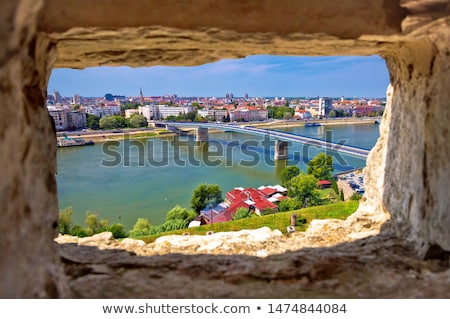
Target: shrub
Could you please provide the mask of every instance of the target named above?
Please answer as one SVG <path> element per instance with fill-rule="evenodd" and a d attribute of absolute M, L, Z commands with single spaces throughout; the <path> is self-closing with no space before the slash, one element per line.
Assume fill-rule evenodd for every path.
<path fill-rule="evenodd" d="M 117 223 L 118 224 L 113 224 L 109 226 L 107 230 L 111 232 L 114 238 L 118 239 L 119 238 L 123 238 L 127 237 L 127 233 L 125 230 L 125 229 L 124 225 Z"/>
<path fill-rule="evenodd" d="M 166 221 L 173 220 L 181 219 L 182 220 L 186 220 L 190 218 L 190 215 L 187 209 L 182 207 L 178 205 L 177 205 L 169 211 L 166 216 Z"/>
<path fill-rule="evenodd" d="M 160 226 L 162 230 L 161 232 L 171 231 L 181 229 L 187 228 L 189 223 L 187 220 L 179 219 L 173 219 L 165 222 L 164 224 L 160 225 Z"/>
<path fill-rule="evenodd" d="M 358 192 L 354 192 L 350 198 L 352 200 L 360 200 L 362 197 L 362 195 Z"/>
<path fill-rule="evenodd" d="M 305 217 L 297 215 L 296 218 L 296 222 L 295 226 L 300 226 L 306 224 L 307 221 Z"/>
<path fill-rule="evenodd" d="M 72 207 L 67 207 L 62 210 L 60 210 L 59 215 L 59 233 L 64 234 L 71 234 L 72 226 L 72 216 L 73 212 Z"/>
<path fill-rule="evenodd" d="M 261 211 L 260 210 L 260 215 L 262 216 L 276 213 L 277 211 L 277 209 L 267 208 L 265 209 Z"/>
<path fill-rule="evenodd" d="M 97 233 L 100 227 L 100 224 L 98 220 L 98 215 L 95 213 L 89 212 L 89 210 L 86 214 L 85 224 L 87 225 L 86 230 L 87 234 L 91 236 L 92 235 Z"/>
<path fill-rule="evenodd" d="M 339 194 L 339 188 L 336 180 L 334 178 L 332 181 L 332 187 L 336 194 Z"/>
<path fill-rule="evenodd" d="M 76 236 L 81 238 L 82 237 L 87 237 L 88 235 L 87 231 L 82 227 L 78 225 L 74 225 L 72 228 L 71 233 L 71 235 Z"/>
<path fill-rule="evenodd" d="M 148 235 L 150 234 L 150 229 L 151 231 L 152 226 L 149 220 L 144 218 L 139 218 L 133 227 L 133 229 L 129 232 L 129 236 L 132 237 L 136 237 Z"/>
<path fill-rule="evenodd" d="M 246 218 L 251 217 L 252 213 L 249 208 L 243 207 L 241 207 L 237 209 L 232 219 L 233 220 L 237 220 Z"/>
<path fill-rule="evenodd" d="M 285 198 L 280 201 L 278 205 L 279 209 L 280 212 L 289 211 L 290 211 L 302 208 L 303 204 L 302 202 L 295 198 Z"/>

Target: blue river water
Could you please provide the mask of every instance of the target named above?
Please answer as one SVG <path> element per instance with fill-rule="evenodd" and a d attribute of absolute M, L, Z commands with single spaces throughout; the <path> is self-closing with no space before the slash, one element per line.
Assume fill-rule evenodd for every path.
<path fill-rule="evenodd" d="M 100 219 L 106 219 L 111 223 L 122 223 L 130 230 L 139 217 L 148 218 L 153 225 L 164 222 L 166 213 L 177 204 L 189 208 L 191 195 L 195 187 L 202 183 L 219 184 L 223 194 L 235 187 L 258 187 L 262 185 L 280 184 L 279 173 L 287 165 L 297 165 L 301 170 L 305 170 L 307 162 L 316 155 L 325 150 L 297 143 L 289 143 L 289 159 L 284 161 L 273 161 L 273 141 L 267 141 L 260 137 L 238 133 L 226 132 L 209 133 L 209 144 L 198 146 L 192 136 L 170 136 L 113 142 L 96 143 L 96 145 L 83 147 L 59 148 L 57 154 L 57 181 L 59 204 L 60 209 L 71 206 L 73 210 L 73 222 L 83 226 L 87 211 L 98 213 Z M 298 126 L 277 129 L 322 139 L 329 138 L 336 142 L 371 149 L 375 144 L 379 136 L 379 126 L 374 124 L 358 124 L 308 127 Z M 337 153 L 333 155 L 335 172 L 364 167 L 365 159 Z"/>

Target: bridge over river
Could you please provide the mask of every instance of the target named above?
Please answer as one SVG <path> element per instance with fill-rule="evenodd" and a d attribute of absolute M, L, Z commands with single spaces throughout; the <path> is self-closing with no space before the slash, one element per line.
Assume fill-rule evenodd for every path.
<path fill-rule="evenodd" d="M 275 159 L 283 159 L 287 158 L 287 143 L 290 142 L 306 144 L 322 148 L 329 152 L 337 152 L 363 158 L 367 158 L 370 150 L 364 148 L 333 142 L 329 140 L 324 140 L 301 135 L 292 133 L 279 131 L 271 129 L 259 128 L 254 126 L 216 123 L 190 123 L 168 122 L 161 122 L 157 123 L 158 126 L 164 125 L 169 129 L 195 127 L 197 130 L 196 140 L 200 142 L 208 140 L 208 128 L 216 130 L 239 132 L 242 133 L 267 137 L 271 138 L 275 140 Z"/>

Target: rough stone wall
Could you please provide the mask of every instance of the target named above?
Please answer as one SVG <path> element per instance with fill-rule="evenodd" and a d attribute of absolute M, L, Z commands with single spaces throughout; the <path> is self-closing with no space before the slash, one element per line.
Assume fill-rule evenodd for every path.
<path fill-rule="evenodd" d="M 450 37 L 448 33 L 440 35 L 438 26 L 428 29 L 430 36 L 421 41 L 408 43 L 400 48 L 395 55 L 387 58 L 394 94 L 391 110 L 392 118 L 389 124 L 386 152 L 385 179 L 389 182 L 384 184 L 383 193 L 383 204 L 392 215 L 393 225 L 399 235 L 413 242 L 421 255 L 429 257 L 450 250 L 450 208 L 449 204 L 450 192 L 448 185 L 450 178 L 449 148 L 450 96 L 450 53 L 449 49 Z"/>
<path fill-rule="evenodd" d="M 42 1 L 2 1 L 0 5 L 0 38 L 3 42 L 0 46 L 0 142 L 1 146 L 0 157 L 1 176 L 0 183 L 0 272 L 2 276 L 0 287 L 0 297 L 5 298 L 61 297 L 65 290 L 59 258 L 53 239 L 57 235 L 58 214 L 55 177 L 56 157 L 56 147 L 54 131 L 45 106 L 47 82 L 54 54 L 47 39 L 38 36 L 36 26 L 38 14 Z"/>
<path fill-rule="evenodd" d="M 380 136 L 375 145 L 372 149 L 366 161 L 366 166 L 364 169 L 364 181 L 366 190 L 365 194 L 361 200 L 357 211 L 347 219 L 349 226 L 349 231 L 356 233 L 363 233 L 369 230 L 373 231 L 380 230 L 383 225 L 386 226 L 386 222 L 391 218 L 390 214 L 383 204 L 383 190 L 385 185 L 389 183 L 389 179 L 386 175 L 386 164 L 387 147 L 389 136 L 389 127 L 392 122 L 392 109 L 393 87 L 389 84 L 386 94 L 386 105 L 382 120 L 380 124 Z"/>

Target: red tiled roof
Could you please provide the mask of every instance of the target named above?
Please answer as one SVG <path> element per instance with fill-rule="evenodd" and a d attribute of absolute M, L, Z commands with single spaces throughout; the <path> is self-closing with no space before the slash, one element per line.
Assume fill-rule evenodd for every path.
<path fill-rule="evenodd" d="M 267 208 L 277 208 L 279 207 L 266 199 L 256 199 L 255 202 L 255 207 L 259 209 L 259 210 L 263 210 Z"/>
<path fill-rule="evenodd" d="M 232 217 L 238 208 L 243 207 L 247 208 L 251 205 L 245 202 L 249 199 L 253 201 L 255 207 L 259 210 L 263 210 L 269 208 L 273 209 L 277 209 L 279 207 L 267 199 L 269 196 L 277 192 L 276 188 L 266 187 L 259 190 L 249 187 L 244 189 L 233 189 L 227 193 L 227 199 L 231 202 L 230 206 L 225 211 L 230 214 L 230 218 Z"/>
<path fill-rule="evenodd" d="M 320 185 L 331 185 L 332 183 L 330 181 L 326 180 L 321 180 L 317 183 Z"/>
<path fill-rule="evenodd" d="M 241 207 L 248 208 L 249 206 L 248 204 L 241 200 L 240 200 L 233 202 L 226 210 L 226 212 L 229 212 L 234 214 L 238 208 L 239 209 Z"/>
<path fill-rule="evenodd" d="M 278 191 L 274 189 L 269 187 L 266 187 L 260 190 L 260 191 L 264 193 L 265 195 L 270 196 Z"/>

